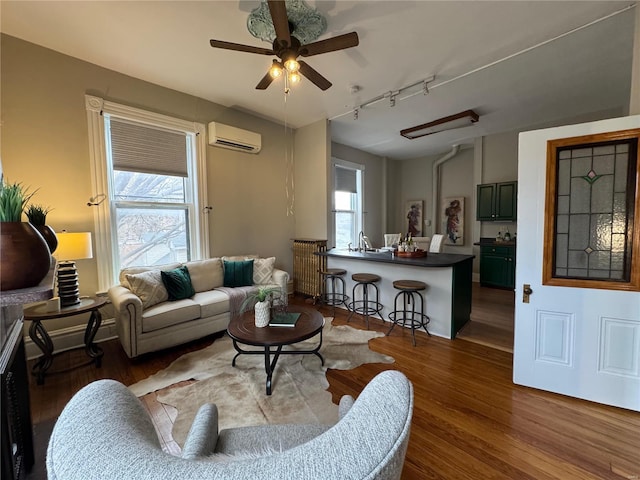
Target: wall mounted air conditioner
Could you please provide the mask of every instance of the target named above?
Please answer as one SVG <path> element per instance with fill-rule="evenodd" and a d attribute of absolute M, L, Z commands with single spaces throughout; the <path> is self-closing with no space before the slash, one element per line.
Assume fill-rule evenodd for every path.
<path fill-rule="evenodd" d="M 209 145 L 256 154 L 261 150 L 261 135 L 257 133 L 245 130 L 216 122 L 210 122 L 208 125 L 208 139 Z"/>

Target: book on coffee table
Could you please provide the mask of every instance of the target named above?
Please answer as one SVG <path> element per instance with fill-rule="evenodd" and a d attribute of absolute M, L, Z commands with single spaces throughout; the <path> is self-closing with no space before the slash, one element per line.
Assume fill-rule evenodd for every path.
<path fill-rule="evenodd" d="M 276 327 L 294 327 L 297 321 L 300 316 L 300 313 L 292 313 L 286 312 L 288 313 L 276 313 L 273 317 L 269 323 L 269 326 Z"/>

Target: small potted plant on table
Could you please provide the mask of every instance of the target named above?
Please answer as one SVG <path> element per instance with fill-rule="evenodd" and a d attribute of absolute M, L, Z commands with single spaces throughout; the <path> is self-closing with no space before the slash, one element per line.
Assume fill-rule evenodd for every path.
<path fill-rule="evenodd" d="M 271 301 L 273 300 L 274 294 L 281 294 L 281 288 L 269 286 L 260 286 L 256 291 L 248 295 L 247 296 L 242 304 L 241 311 L 242 312 L 246 311 L 249 305 L 254 305 L 255 315 L 255 323 L 256 327 L 266 327 L 269 323 L 270 319 Z"/>

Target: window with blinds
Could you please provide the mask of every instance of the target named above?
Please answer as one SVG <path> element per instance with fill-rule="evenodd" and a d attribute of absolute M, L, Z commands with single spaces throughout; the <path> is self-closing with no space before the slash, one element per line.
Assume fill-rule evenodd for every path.
<path fill-rule="evenodd" d="M 136 265 L 150 266 L 190 260 L 193 240 L 189 226 L 193 215 L 194 182 L 190 179 L 192 156 L 193 134 L 140 123 L 127 119 L 105 115 L 105 125 L 108 159 L 112 181 L 112 186 L 109 197 L 112 203 L 112 226 L 115 237 L 118 268 Z"/>
<path fill-rule="evenodd" d="M 346 248 L 351 244 L 354 248 L 357 246 L 358 234 L 363 228 L 362 201 L 362 186 L 363 166 L 344 162 L 334 163 L 334 208 L 333 210 L 335 218 L 334 231 L 334 244 L 336 248 Z"/>

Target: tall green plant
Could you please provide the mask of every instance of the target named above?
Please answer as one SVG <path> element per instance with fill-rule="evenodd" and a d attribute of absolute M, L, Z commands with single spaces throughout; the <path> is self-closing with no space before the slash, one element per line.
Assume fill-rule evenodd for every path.
<path fill-rule="evenodd" d="M 3 176 L 0 180 L 0 222 L 22 222 L 22 214 L 28 202 L 35 192 L 29 193 L 27 188 L 18 182 L 7 184 Z"/>
<path fill-rule="evenodd" d="M 35 226 L 44 226 L 46 223 L 46 218 L 47 214 L 51 211 L 51 207 L 45 207 L 41 205 L 31 204 L 25 212 L 28 218 L 30 223 Z"/>

